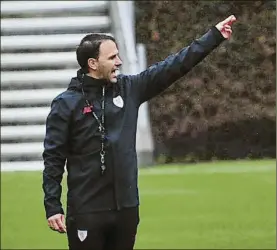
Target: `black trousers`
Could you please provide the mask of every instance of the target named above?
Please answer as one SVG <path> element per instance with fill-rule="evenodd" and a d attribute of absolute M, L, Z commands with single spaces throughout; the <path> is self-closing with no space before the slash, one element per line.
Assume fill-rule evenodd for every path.
<path fill-rule="evenodd" d="M 138 226 L 139 222 L 139 211 L 138 206 L 134 208 L 127 208 L 117 211 L 111 211 L 99 212 L 91 214 L 87 217 L 88 222 L 89 226 L 87 230 L 82 229 L 81 231 L 77 228 L 76 221 L 72 218 L 68 217 L 66 221 L 67 227 L 67 234 L 68 240 L 69 250 L 133 250 L 134 245 Z"/>

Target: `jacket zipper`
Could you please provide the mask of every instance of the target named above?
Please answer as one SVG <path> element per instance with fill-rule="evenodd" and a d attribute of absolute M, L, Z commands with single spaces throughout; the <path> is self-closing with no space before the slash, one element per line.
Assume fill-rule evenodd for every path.
<path fill-rule="evenodd" d="M 112 167 L 112 172 L 114 184 L 113 193 L 114 198 L 114 202 L 116 206 L 116 210 L 120 210 L 120 206 L 118 202 L 117 196 L 117 192 L 116 177 L 114 159 L 116 159 L 115 157 L 113 144 L 111 144 L 111 148 L 112 162 L 111 161 Z"/>

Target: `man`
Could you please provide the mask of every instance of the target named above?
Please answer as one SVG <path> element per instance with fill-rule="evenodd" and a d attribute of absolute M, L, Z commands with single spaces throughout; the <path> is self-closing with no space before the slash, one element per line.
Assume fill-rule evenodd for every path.
<path fill-rule="evenodd" d="M 51 110 L 47 118 L 43 157 L 45 167 L 43 173 L 43 188 L 45 195 L 44 202 L 48 224 L 50 228 L 61 233 L 67 233 L 69 249 L 95 249 L 100 250 L 112 249 L 125 250 L 133 249 L 139 221 L 139 198 L 137 185 L 136 130 L 138 111 L 141 104 L 160 93 L 188 72 L 198 63 L 202 60 L 223 41 L 230 38 L 232 32 L 231 27 L 236 18 L 232 15 L 212 28 L 203 36 L 177 53 L 154 65 L 137 75 L 121 75 L 117 73 L 122 63 L 120 59 L 116 42 L 113 37 L 97 34 L 88 35 L 83 38 L 77 50 L 77 60 L 81 68 L 77 73 L 77 77 L 72 78 L 67 90 L 56 97 L 51 104 Z M 61 185 L 66 160 L 68 189 L 67 198 L 67 214 L 65 223 L 64 212 L 61 202 Z"/>

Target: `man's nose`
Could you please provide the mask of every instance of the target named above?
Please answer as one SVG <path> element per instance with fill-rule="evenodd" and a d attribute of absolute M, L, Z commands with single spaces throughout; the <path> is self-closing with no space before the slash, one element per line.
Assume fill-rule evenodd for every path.
<path fill-rule="evenodd" d="M 122 61 L 118 56 L 116 63 L 117 68 L 118 67 L 122 65 Z"/>

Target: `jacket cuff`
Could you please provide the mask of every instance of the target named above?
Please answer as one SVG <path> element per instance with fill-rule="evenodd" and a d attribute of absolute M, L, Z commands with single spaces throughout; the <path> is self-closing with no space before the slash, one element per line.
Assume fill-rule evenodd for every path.
<path fill-rule="evenodd" d="M 212 33 L 215 35 L 216 41 L 220 42 L 219 43 L 227 39 L 221 34 L 221 32 L 214 26 L 212 26 L 211 29 Z"/>
<path fill-rule="evenodd" d="M 56 208 L 58 209 L 53 209 L 49 211 L 46 211 L 46 219 L 47 219 L 52 216 L 56 214 L 64 214 L 64 210 L 61 208 Z"/>

